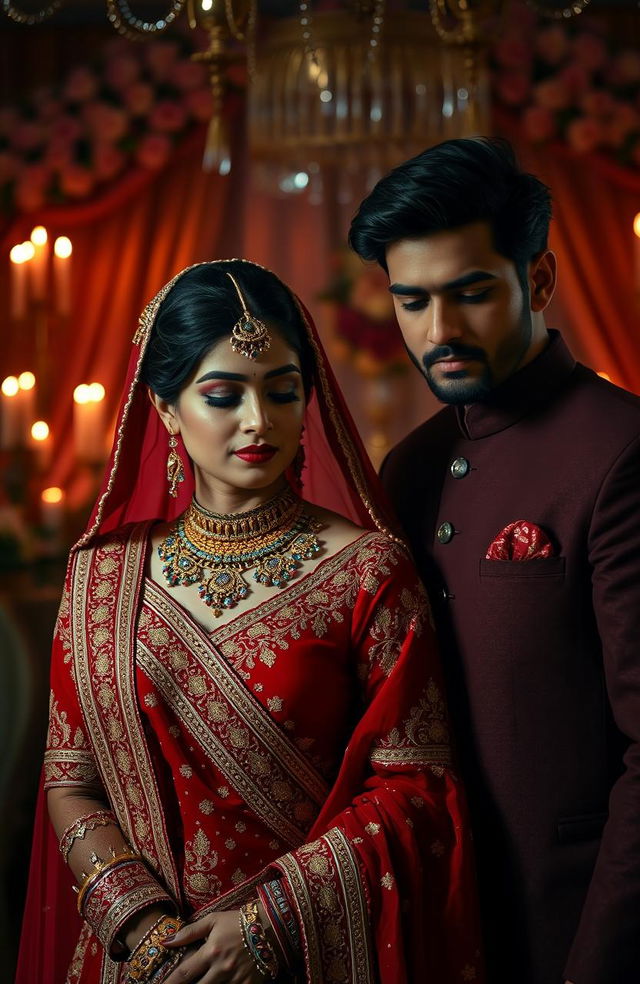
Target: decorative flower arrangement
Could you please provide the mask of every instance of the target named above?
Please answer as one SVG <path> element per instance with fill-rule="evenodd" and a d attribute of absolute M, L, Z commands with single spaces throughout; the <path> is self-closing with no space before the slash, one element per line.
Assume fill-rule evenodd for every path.
<path fill-rule="evenodd" d="M 339 360 L 351 362 L 359 373 L 366 376 L 376 376 L 390 372 L 405 372 L 408 364 L 401 334 L 395 316 L 392 298 L 388 290 L 388 277 L 377 264 L 364 264 L 352 251 L 344 250 L 335 256 L 333 278 L 328 288 L 320 294 L 321 299 L 332 302 L 335 310 L 334 329 L 332 344 L 333 353 Z"/>
<path fill-rule="evenodd" d="M 72 70 L 61 87 L 40 89 L 23 107 L 0 109 L 0 208 L 6 212 L 31 212 L 48 205 L 84 199 L 134 165 L 152 169 L 160 168 L 167 162 L 174 144 L 194 123 L 209 120 L 212 110 L 212 98 L 205 66 L 190 59 L 187 41 L 176 39 L 140 44 L 116 38 L 105 45 L 100 61 L 92 67 L 78 67 Z"/>
<path fill-rule="evenodd" d="M 496 104 L 519 114 L 522 136 L 536 144 L 559 139 L 581 154 L 596 151 L 611 155 L 622 165 L 640 168 L 640 52 L 635 49 L 616 48 L 604 34 L 598 23 L 583 14 L 562 22 L 542 21 L 529 10 L 518 8 L 511 17 L 505 33 L 492 49 L 493 94 Z"/>

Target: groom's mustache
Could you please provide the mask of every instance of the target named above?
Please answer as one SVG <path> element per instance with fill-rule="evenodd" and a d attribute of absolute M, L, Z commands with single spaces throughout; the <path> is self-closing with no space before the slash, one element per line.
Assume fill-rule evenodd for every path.
<path fill-rule="evenodd" d="M 435 363 L 444 359 L 472 359 L 486 363 L 487 361 L 486 354 L 483 349 L 459 343 L 451 343 L 445 346 L 438 346 L 431 350 L 422 357 L 422 362 L 425 369 L 430 369 Z"/>

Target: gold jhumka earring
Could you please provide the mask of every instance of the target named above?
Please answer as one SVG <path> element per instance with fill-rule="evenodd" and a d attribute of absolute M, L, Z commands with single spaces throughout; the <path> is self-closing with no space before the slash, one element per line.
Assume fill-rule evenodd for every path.
<path fill-rule="evenodd" d="M 167 460 L 166 474 L 169 487 L 168 491 L 171 497 L 176 498 L 178 494 L 178 485 L 183 482 L 185 478 L 183 462 L 179 454 L 176 450 L 178 444 L 177 439 L 173 433 L 170 433 L 168 444 L 169 448 Z"/>
<path fill-rule="evenodd" d="M 250 359 L 256 359 L 258 355 L 270 348 L 271 340 L 268 328 L 264 322 L 250 314 L 247 308 L 246 303 L 236 280 L 230 273 L 225 272 L 234 285 L 242 306 L 242 315 L 233 327 L 231 335 L 231 344 L 233 351 L 237 352 Z"/>

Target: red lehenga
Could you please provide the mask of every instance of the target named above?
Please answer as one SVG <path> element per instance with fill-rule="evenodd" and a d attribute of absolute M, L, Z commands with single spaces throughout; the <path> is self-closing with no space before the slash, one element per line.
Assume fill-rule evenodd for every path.
<path fill-rule="evenodd" d="M 378 490 L 311 323 L 305 319 L 318 360 L 314 395 L 307 412 L 306 498 L 351 517 L 364 528 L 358 539 L 299 576 L 269 599 L 207 633 L 165 588 L 145 575 L 152 521 L 172 517 L 186 506 L 193 487 L 184 489 L 177 505 L 167 497 L 162 473 L 167 444 L 137 376 L 148 329 L 167 288 L 145 310 L 137 336 L 111 466 L 87 532 L 73 551 L 54 642 L 49 740 L 45 763 L 45 785 L 87 785 L 109 802 L 129 843 L 144 857 L 186 917 L 217 908 L 237 908 L 264 880 L 283 878 L 296 910 L 308 984 L 449 984 L 482 981 L 473 865 L 463 792 L 451 766 L 448 724 L 427 601 L 406 550 L 382 514 Z M 17 984 L 113 984 L 124 979 L 123 965 L 109 960 L 89 928 L 74 915 L 74 894 L 41 807 L 37 825 Z"/>

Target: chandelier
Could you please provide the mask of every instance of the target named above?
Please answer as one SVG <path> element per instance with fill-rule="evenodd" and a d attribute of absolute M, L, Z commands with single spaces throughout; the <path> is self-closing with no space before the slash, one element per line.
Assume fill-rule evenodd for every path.
<path fill-rule="evenodd" d="M 425 9 L 401 9 L 387 0 L 345 0 L 342 9 L 322 10 L 322 0 L 297 0 L 298 16 L 259 21 L 258 0 L 169 0 L 164 16 L 155 20 L 136 15 L 126 0 L 105 0 L 108 20 L 120 34 L 137 40 L 162 34 L 184 13 L 190 28 L 204 30 L 209 46 L 191 56 L 207 65 L 213 97 L 213 113 L 209 127 L 203 163 L 204 170 L 227 174 L 231 166 L 230 140 L 224 113 L 227 69 L 235 62 L 246 59 L 248 79 L 248 150 L 271 186 L 275 180 L 284 191 L 302 190 L 308 185 L 320 197 L 323 177 L 332 168 L 344 190 L 352 178 L 369 186 L 385 170 L 429 145 L 451 137 L 466 136 L 488 131 L 489 94 L 485 57 L 491 32 L 495 32 L 504 0 L 424 0 Z M 30 13 L 21 6 L 23 0 L 2 0 L 3 11 L 18 24 L 40 24 L 63 6 L 66 0 L 52 0 L 47 6 Z M 529 0 L 539 13 L 565 19 L 581 12 L 590 0 L 574 0 L 565 8 Z"/>

